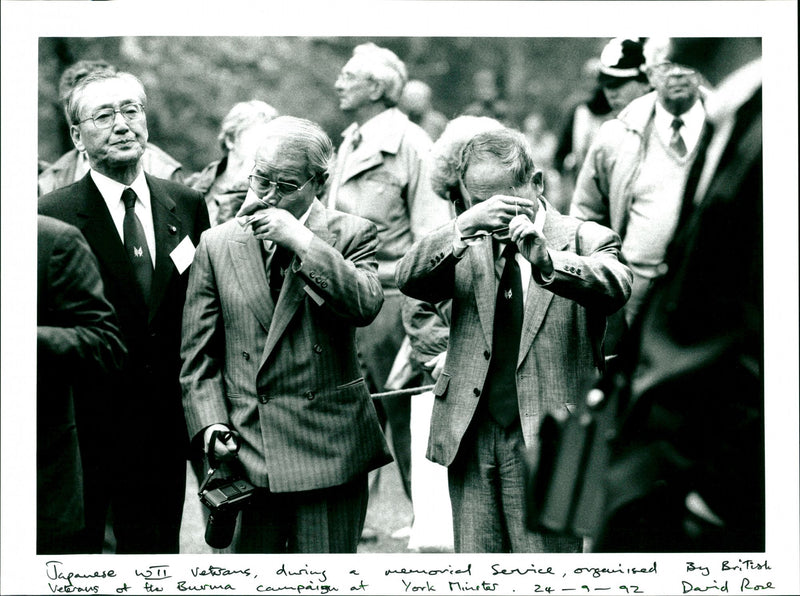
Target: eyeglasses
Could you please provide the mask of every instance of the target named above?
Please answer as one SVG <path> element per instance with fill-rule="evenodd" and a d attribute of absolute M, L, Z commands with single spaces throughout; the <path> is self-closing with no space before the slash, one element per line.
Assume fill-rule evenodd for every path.
<path fill-rule="evenodd" d="M 113 125 L 116 118 L 116 113 L 120 113 L 127 122 L 139 121 L 144 115 L 144 107 L 139 103 L 129 103 L 123 105 L 118 108 L 105 108 L 99 109 L 92 113 L 90 117 L 79 121 L 78 124 L 91 120 L 96 128 L 101 129 L 109 128 Z"/>
<path fill-rule="evenodd" d="M 290 182 L 280 181 L 274 181 L 262 176 L 252 173 L 249 177 L 249 185 L 259 199 L 262 199 L 273 187 L 278 195 L 282 197 L 292 194 L 301 190 L 315 177 L 313 176 L 307 180 L 300 186 Z"/>
<path fill-rule="evenodd" d="M 692 69 L 682 65 L 669 62 L 662 62 L 664 63 L 655 64 L 650 67 L 651 72 L 660 77 L 673 76 L 689 76 L 696 72 Z"/>

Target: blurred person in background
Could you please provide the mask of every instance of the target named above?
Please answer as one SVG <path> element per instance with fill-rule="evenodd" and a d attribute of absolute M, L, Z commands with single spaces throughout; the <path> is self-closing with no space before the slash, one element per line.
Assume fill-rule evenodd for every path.
<path fill-rule="evenodd" d="M 75 408 L 105 409 L 113 396 L 103 395 L 100 402 L 92 401 L 92 392 L 84 390 L 95 378 L 121 370 L 125 353 L 113 308 L 103 295 L 103 286 L 96 258 L 78 229 L 53 218 L 40 215 L 38 219 L 37 330 L 37 547 L 37 554 L 70 554 L 82 552 L 85 519 L 83 467 L 80 452 L 80 436 L 76 425 Z"/>
<path fill-rule="evenodd" d="M 183 404 L 191 437 L 207 451 L 215 430 L 238 432 L 240 440 L 215 441 L 211 447 L 220 459 L 237 459 L 246 477 L 259 491 L 241 514 L 239 538 L 232 550 L 238 553 L 355 553 L 366 515 L 368 496 L 368 472 L 392 461 L 356 354 L 355 329 L 369 324 L 379 312 L 383 299 L 376 258 L 378 243 L 376 226 L 365 219 L 325 208 L 316 197 L 325 186 L 333 154 L 332 142 L 316 123 L 284 115 L 269 122 L 263 131 L 246 200 L 236 218 L 203 233 L 191 273 L 183 319 L 182 370 Z"/>
<path fill-rule="evenodd" d="M 582 70 L 581 87 L 566 100 L 567 109 L 554 157 L 554 164 L 562 179 L 562 194 L 568 210 L 578 172 L 594 137 L 603 122 L 614 116 L 599 82 L 600 61 L 598 56 L 585 61 Z"/>
<path fill-rule="evenodd" d="M 73 148 L 38 174 L 38 192 L 40 196 L 73 183 L 83 178 L 90 168 L 90 162 L 85 153 Z M 68 102 L 70 94 L 75 85 L 90 73 L 100 71 L 117 72 L 118 68 L 103 60 L 80 60 L 66 69 L 59 80 L 58 93 L 59 101 L 68 124 L 71 124 L 68 112 Z M 145 171 L 154 176 L 179 182 L 183 180 L 182 166 L 179 162 L 158 147 L 147 142 L 142 159 L 142 164 Z"/>
<path fill-rule="evenodd" d="M 462 115 L 489 117 L 497 120 L 507 126 L 513 126 L 511 107 L 503 97 L 502 88 L 498 81 L 498 74 L 492 69 L 480 69 L 472 76 L 472 91 L 474 100 L 462 111 Z"/>
<path fill-rule="evenodd" d="M 606 484 L 606 520 L 594 550 L 604 552 L 763 552 L 765 548 L 765 484 L 763 356 L 764 344 L 763 262 L 762 83 L 760 38 L 675 38 L 666 57 L 676 67 L 664 67 L 664 76 L 678 76 L 687 69 L 701 71 L 716 88 L 704 103 L 714 131 L 704 151 L 697 157 L 683 192 L 682 224 L 678 227 L 664 261 L 664 273 L 654 283 L 609 378 L 617 385 L 624 415 L 614 441 Z"/>
<path fill-rule="evenodd" d="M 610 227 L 622 238 L 622 255 L 634 274 L 633 292 L 625 307 L 625 323 L 629 326 L 638 311 L 652 281 L 660 275 L 667 247 L 675 232 L 681 211 L 683 189 L 690 169 L 697 155 L 706 126 L 706 118 L 697 74 L 693 69 L 667 62 L 647 65 L 647 73 L 655 90 L 634 100 L 615 118 L 603 124 L 580 171 L 570 210 L 571 215 Z M 615 336 L 624 331 L 610 330 L 609 347 L 613 347 Z"/>
<path fill-rule="evenodd" d="M 567 213 L 569 206 L 569 197 L 564 196 L 561 176 L 555 166 L 555 153 L 557 145 L 557 137 L 547 126 L 543 115 L 537 111 L 532 111 L 523 119 L 522 131 L 529 141 L 537 167 L 542 171 L 548 200 L 560 213 Z"/>
<path fill-rule="evenodd" d="M 354 121 L 344 132 L 325 200 L 326 207 L 363 217 L 376 224 L 378 232 L 378 272 L 385 298 L 381 311 L 369 326 L 357 329 L 357 343 L 365 377 L 372 393 L 384 391 L 390 370 L 405 336 L 401 318 L 402 296 L 396 286 L 394 275 L 396 264 L 416 240 L 452 218 L 451 205 L 432 191 L 424 169 L 424 161 L 432 144 L 427 134 L 397 108 L 407 77 L 406 65 L 392 52 L 371 42 L 356 47 L 351 58 L 343 67 L 335 83 L 340 109 Z M 411 498 L 410 473 L 410 397 L 399 397 L 375 402 L 379 415 L 388 425 L 393 450 L 407 497 Z M 366 528 L 365 540 L 376 535 L 374 529 Z"/>
<path fill-rule="evenodd" d="M 501 127 L 474 135 L 463 147 L 457 168 L 460 200 L 457 218 L 419 240 L 397 265 L 397 283 L 402 291 L 413 298 L 435 304 L 452 299 L 452 314 L 447 355 L 436 384 L 427 458 L 448 468 L 456 552 L 581 552 L 581 539 L 528 532 L 525 525 L 524 450 L 534 445 L 542 417 L 548 410 L 563 411 L 573 402 L 584 377 L 592 373 L 601 358 L 600 337 L 589 336 L 586 309 L 595 309 L 604 314 L 620 309 L 630 291 L 630 271 L 618 261 L 619 237 L 607 228 L 559 214 L 543 197 L 542 177 L 533 162 L 531 149 L 522 133 Z"/>
<path fill-rule="evenodd" d="M 600 58 L 598 81 L 614 116 L 618 115 L 631 101 L 647 93 L 651 90 L 650 82 L 645 71 L 644 38 L 613 38 L 603 49 Z"/>
<path fill-rule="evenodd" d="M 404 87 L 398 107 L 402 111 L 407 114 L 410 120 L 421 127 L 434 142 L 438 139 L 447 124 L 448 120 L 444 114 L 435 110 L 432 105 L 432 90 L 428 84 L 419 80 L 410 80 Z"/>
<path fill-rule="evenodd" d="M 185 181 L 186 185 L 204 194 L 212 227 L 233 218 L 244 201 L 248 188 L 248 177 L 254 164 L 254 156 L 262 140 L 265 125 L 279 114 L 277 110 L 265 102 L 257 100 L 236 103 L 223 119 L 218 137 L 218 141 L 224 156 L 220 159 L 212 162 L 200 171 L 189 176 Z"/>
<path fill-rule="evenodd" d="M 99 263 L 105 294 L 115 310 L 128 357 L 124 370 L 91 386 L 96 403 L 109 403 L 107 408 L 78 411 L 78 427 L 88 430 L 80 437 L 93 463 L 84 467 L 87 523 L 87 542 L 82 553 L 101 553 L 106 519 L 110 508 L 117 554 L 177 553 L 184 500 L 189 443 L 181 403 L 179 382 L 181 319 L 189 270 L 201 232 L 210 226 L 202 195 L 184 185 L 150 175 L 143 170 L 143 157 L 148 136 L 146 112 L 147 97 L 141 81 L 132 74 L 105 70 L 89 74 L 76 84 L 69 96 L 68 109 L 71 136 L 76 148 L 87 155 L 91 169 L 81 180 L 39 198 L 39 212 L 79 227 Z M 143 505 L 142 483 L 158 489 L 148 491 Z"/>

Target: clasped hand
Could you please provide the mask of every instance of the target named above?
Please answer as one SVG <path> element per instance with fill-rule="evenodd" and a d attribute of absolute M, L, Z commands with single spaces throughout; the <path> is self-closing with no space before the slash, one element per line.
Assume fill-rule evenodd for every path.
<path fill-rule="evenodd" d="M 517 215 L 509 223 L 509 239 L 516 244 L 520 253 L 539 270 L 543 277 L 549 278 L 554 270 L 553 263 L 546 246 L 546 237 L 535 229 L 533 222 L 527 215 Z"/>
<path fill-rule="evenodd" d="M 487 200 L 477 203 L 461 214 L 457 219 L 458 228 L 461 234 L 467 236 L 483 232 L 490 233 L 509 226 L 511 219 L 518 215 L 523 215 L 533 218 L 536 210 L 536 203 L 532 199 L 503 195 L 494 195 Z"/>
<path fill-rule="evenodd" d="M 239 216 L 239 223 L 245 228 L 250 228 L 256 239 L 273 241 L 280 246 L 299 254 L 305 250 L 310 243 L 313 233 L 296 219 L 292 214 L 282 208 L 273 207 L 256 210 L 249 214 Z"/>

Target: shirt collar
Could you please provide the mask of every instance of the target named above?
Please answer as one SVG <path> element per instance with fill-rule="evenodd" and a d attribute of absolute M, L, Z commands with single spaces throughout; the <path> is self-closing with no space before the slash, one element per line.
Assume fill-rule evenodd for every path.
<path fill-rule="evenodd" d="M 372 117 L 359 127 L 355 122 L 343 131 L 342 136 L 346 138 L 358 129 L 362 136 L 362 141 L 374 148 L 389 153 L 397 153 L 403 137 L 408 118 L 396 106 L 387 109 Z"/>
<path fill-rule="evenodd" d="M 655 121 L 657 128 L 671 132 L 672 121 L 677 117 L 681 118 L 685 126 L 692 129 L 701 127 L 704 121 L 705 113 L 702 101 L 698 98 L 690 108 L 685 112 L 677 116 L 671 113 L 657 100 L 655 104 Z"/>
<path fill-rule="evenodd" d="M 102 174 L 91 168 L 90 174 L 99 191 L 109 206 L 115 205 L 121 201 L 122 192 L 128 187 L 132 188 L 143 205 L 148 209 L 150 208 L 150 193 L 143 170 L 140 171 L 133 183 L 129 185 L 125 185 Z"/>

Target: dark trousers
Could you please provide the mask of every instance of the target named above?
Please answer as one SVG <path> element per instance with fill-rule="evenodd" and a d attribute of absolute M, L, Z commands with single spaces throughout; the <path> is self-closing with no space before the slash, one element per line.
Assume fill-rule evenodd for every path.
<path fill-rule="evenodd" d="M 238 553 L 356 553 L 366 514 L 368 497 L 367 475 L 363 474 L 346 484 L 317 490 L 285 493 L 272 493 L 265 489 L 259 491 L 250 504 L 240 514 L 238 539 L 233 550 Z"/>
<path fill-rule="evenodd" d="M 103 553 L 106 520 L 110 509 L 117 554 L 178 554 L 180 530 L 185 495 L 186 463 L 179 448 L 161 450 L 141 448 L 133 444 L 124 451 L 111 445 L 95 445 L 84 458 L 84 483 L 86 527 L 83 533 L 81 552 L 95 554 Z"/>

